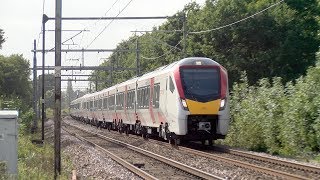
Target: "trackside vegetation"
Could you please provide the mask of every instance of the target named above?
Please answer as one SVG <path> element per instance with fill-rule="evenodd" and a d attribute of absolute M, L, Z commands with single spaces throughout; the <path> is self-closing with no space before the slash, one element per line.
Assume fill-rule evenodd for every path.
<path fill-rule="evenodd" d="M 31 82 L 29 79 L 30 73 L 29 66 L 29 62 L 20 55 L 12 55 L 8 57 L 2 56 L 0 54 L 0 109 L 13 109 L 19 111 L 19 125 L 18 148 L 18 175 L 14 176 L 4 173 L 6 167 L 4 163 L 0 163 L 0 179 L 41 179 L 45 180 L 49 179 L 53 179 L 54 175 L 53 146 L 50 142 L 45 142 L 44 145 L 37 145 L 32 143 L 32 140 L 41 138 L 40 132 L 33 134 L 30 132 L 34 115 L 32 109 L 30 109 L 31 105 Z M 62 160 L 63 170 L 60 179 L 71 179 L 67 176 L 71 174 L 72 165 L 67 157 L 63 156 Z"/>
<path fill-rule="evenodd" d="M 19 120 L 19 125 L 18 148 L 18 175 L 14 176 L 3 173 L 6 165 L 0 164 L 0 180 L 3 179 L 35 179 L 44 180 L 53 179 L 54 175 L 54 150 L 53 146 L 50 142 L 46 142 L 42 145 L 33 144 L 31 140 L 39 139 L 41 136 L 40 132 L 33 134 L 30 133 L 30 131 L 34 114 L 31 109 L 27 111 L 20 111 Z M 70 179 L 72 168 L 71 160 L 66 156 L 62 154 L 62 166 L 63 164 L 62 174 L 58 179 Z M 10 101 L 9 99 L 4 100 L 0 96 L 0 104 L 5 104 L 6 108 L 11 109 L 20 109 L 21 104 L 19 104 L 20 101 L 14 99 Z"/>
<path fill-rule="evenodd" d="M 32 143 L 31 140 L 42 136 L 39 134 L 30 134 L 22 128 L 20 131 L 19 136 L 18 157 L 19 157 L 18 168 L 19 174 L 18 179 L 40 179 L 45 180 L 54 178 L 54 150 L 53 145 L 47 142 L 42 145 L 37 145 Z M 63 155 L 62 160 L 62 174 L 58 179 L 66 179 L 64 180 L 70 179 L 71 175 L 72 167 L 71 161 L 67 157 Z"/>
<path fill-rule="evenodd" d="M 227 137 L 225 143 L 232 146 L 240 147 L 256 151 L 264 151 L 269 153 L 293 156 L 298 155 L 309 155 L 320 151 L 320 96 L 319 92 L 320 88 L 320 65 L 317 66 L 309 68 L 305 76 L 302 76 L 294 81 L 291 81 L 283 85 L 281 78 L 275 77 L 270 81 L 264 78 L 259 80 L 258 85 L 250 86 L 245 73 L 242 74 L 241 81 L 234 84 L 231 96 L 231 103 L 232 125 Z"/>

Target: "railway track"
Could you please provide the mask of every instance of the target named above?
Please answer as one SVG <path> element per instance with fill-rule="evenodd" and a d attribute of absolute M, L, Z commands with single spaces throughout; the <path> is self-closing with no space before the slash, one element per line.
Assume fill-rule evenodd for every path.
<path fill-rule="evenodd" d="M 215 147 L 204 150 L 203 148 L 198 149 L 194 147 L 191 148 L 182 146 L 174 147 L 168 143 L 163 142 L 155 140 L 149 139 L 149 141 L 145 141 L 150 144 L 157 144 L 162 147 L 173 150 L 180 154 L 179 156 L 184 156 L 181 154 L 186 154 L 195 158 L 199 157 L 203 157 L 209 160 L 215 160 L 213 162 L 222 162 L 230 166 L 235 166 L 244 169 L 248 169 L 259 173 L 269 175 L 275 178 L 286 179 L 320 179 L 319 168 L 311 166 L 307 166 L 302 164 L 289 162 L 273 158 L 263 157 L 240 151 L 228 149 L 219 149 Z M 127 139 L 135 139 L 136 142 L 141 142 L 142 138 L 138 136 L 130 136 L 130 138 L 124 138 L 125 135 L 120 134 L 112 132 L 107 132 L 99 131 L 105 134 L 111 135 L 115 138 L 124 141 Z M 208 164 L 204 164 L 201 166 L 213 166 Z M 164 156 L 171 157 L 167 154 L 163 154 Z M 134 145 L 139 145 L 138 144 L 127 142 Z M 198 143 L 196 147 L 201 147 Z M 179 159 L 175 159 L 176 161 L 180 161 Z M 219 150 L 219 152 L 216 151 Z"/>
<path fill-rule="evenodd" d="M 270 158 L 260 156 L 238 151 L 231 151 L 232 153 L 231 154 L 241 157 L 249 158 L 258 161 L 266 162 L 283 166 L 287 167 L 292 168 L 291 172 L 286 172 L 281 168 L 274 167 L 272 168 L 259 165 L 262 163 L 260 163 L 256 164 L 251 161 L 247 161 L 242 159 L 240 160 L 234 160 L 240 158 L 230 157 L 231 156 L 227 157 L 223 156 L 223 154 L 213 154 L 213 151 L 209 152 L 200 151 L 198 150 L 186 147 L 179 147 L 179 149 L 193 154 L 208 158 L 215 160 L 222 161 L 228 163 L 234 164 L 236 166 L 249 169 L 274 176 L 275 177 L 286 179 L 306 179 L 304 180 L 311 179 L 318 179 L 320 175 L 315 172 L 319 172 L 314 169 L 315 174 L 312 174 L 306 175 L 306 173 L 300 174 L 302 173 L 298 173 L 295 171 L 310 171 L 304 169 L 308 168 L 304 165 L 302 166 L 298 166 L 298 164 L 291 164 L 291 162 L 285 161 L 278 161 L 278 160 L 274 158 L 268 159 Z M 224 153 L 230 153 L 225 150 Z M 221 151 L 223 151 L 222 148 Z"/>
<path fill-rule="evenodd" d="M 242 168 L 246 168 L 276 177 L 287 179 L 320 179 L 320 168 L 315 166 L 310 166 L 299 163 L 291 162 L 278 159 L 270 157 L 266 157 L 253 154 L 247 152 L 224 148 L 215 146 L 211 147 L 206 146 L 205 148 L 209 148 L 207 152 L 200 148 L 201 150 L 196 150 L 200 147 L 198 143 L 197 146 L 187 147 L 189 146 L 184 146 L 174 147 L 182 151 L 192 154 L 215 160 L 225 162 Z M 167 143 L 161 142 L 155 140 L 151 143 L 156 143 L 162 146 L 173 147 L 172 145 Z M 216 154 L 217 151 L 225 153 L 223 154 Z M 240 158 L 238 157 L 242 157 L 241 160 L 234 160 Z M 226 157 L 230 154 L 233 156 Z"/>
<path fill-rule="evenodd" d="M 320 176 L 320 167 L 313 166 L 295 162 L 291 162 L 275 158 L 271 157 L 260 156 L 258 155 L 242 151 L 232 149 L 228 148 L 218 147 L 219 146 L 214 146 L 213 149 L 222 152 L 227 153 L 238 156 L 252 159 L 270 163 L 272 164 L 279 165 L 292 168 L 294 169 L 303 171 L 316 174 Z"/>
<path fill-rule="evenodd" d="M 222 177 L 216 176 L 178 162 L 170 159 L 145 150 L 106 136 L 99 134 L 87 131 L 78 127 L 63 123 L 63 130 L 76 137 L 82 140 L 87 142 L 92 145 L 106 153 L 113 159 L 134 173 L 141 177 L 145 179 L 172 179 L 172 175 L 176 179 L 225 179 Z"/>

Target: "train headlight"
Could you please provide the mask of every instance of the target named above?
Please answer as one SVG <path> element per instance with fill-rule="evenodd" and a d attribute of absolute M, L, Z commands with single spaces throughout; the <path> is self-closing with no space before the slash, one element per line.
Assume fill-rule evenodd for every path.
<path fill-rule="evenodd" d="M 224 109 L 226 105 L 226 99 L 222 99 L 220 103 L 220 107 L 219 110 L 224 110 Z"/>
<path fill-rule="evenodd" d="M 184 109 L 184 110 L 188 110 L 187 104 L 185 99 L 181 99 L 181 103 Z"/>

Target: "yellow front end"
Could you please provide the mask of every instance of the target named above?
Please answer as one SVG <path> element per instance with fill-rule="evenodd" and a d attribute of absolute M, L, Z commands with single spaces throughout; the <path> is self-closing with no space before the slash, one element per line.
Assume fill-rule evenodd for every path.
<path fill-rule="evenodd" d="M 221 101 L 220 99 L 212 101 L 206 102 L 200 102 L 187 99 L 186 98 L 186 102 L 191 115 L 217 115 L 219 111 Z"/>

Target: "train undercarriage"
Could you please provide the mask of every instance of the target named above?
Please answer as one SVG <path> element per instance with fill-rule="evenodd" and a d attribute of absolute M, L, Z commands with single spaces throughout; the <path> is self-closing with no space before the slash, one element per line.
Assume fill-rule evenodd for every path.
<path fill-rule="evenodd" d="M 225 137 L 222 135 L 218 135 L 215 131 L 217 123 L 217 116 L 205 116 L 188 116 L 188 133 L 185 135 L 177 135 L 173 132 L 169 132 L 169 128 L 167 123 L 161 123 L 159 128 L 142 126 L 140 121 L 138 121 L 134 124 L 126 124 L 122 122 L 122 120 L 118 121 L 115 119 L 111 122 L 103 120 L 102 121 L 95 119 L 91 119 L 82 117 L 70 116 L 74 119 L 98 128 L 102 128 L 111 131 L 111 130 L 126 134 L 126 135 L 131 134 L 139 135 L 146 139 L 150 137 L 165 140 L 172 144 L 179 145 L 183 143 L 186 143 L 190 141 L 200 141 L 203 145 L 207 145 L 212 146 L 215 139 L 222 139 Z"/>

